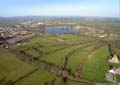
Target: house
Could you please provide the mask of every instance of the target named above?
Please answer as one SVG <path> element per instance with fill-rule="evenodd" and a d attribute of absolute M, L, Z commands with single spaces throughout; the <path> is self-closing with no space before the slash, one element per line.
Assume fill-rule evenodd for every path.
<path fill-rule="evenodd" d="M 116 68 L 118 69 L 115 69 L 115 73 L 118 75 L 120 75 L 120 68 Z"/>
<path fill-rule="evenodd" d="M 9 48 L 9 46 L 16 44 L 20 42 L 22 42 L 30 39 L 35 36 L 34 32 L 33 34 L 23 35 L 25 36 L 19 35 L 18 36 L 8 39 L 7 39 L 3 41 L 2 41 L 1 45 L 2 43 L 2 47 Z"/>
<path fill-rule="evenodd" d="M 111 65 L 108 71 L 108 73 L 106 73 L 106 80 L 112 82 L 116 82 L 116 78 L 115 67 Z"/>
<path fill-rule="evenodd" d="M 107 62 L 119 64 L 120 62 L 116 54 L 114 54 L 114 56 L 107 60 L 109 61 Z"/>
<path fill-rule="evenodd" d="M 114 69 L 110 69 L 108 72 L 112 74 L 116 74 Z"/>

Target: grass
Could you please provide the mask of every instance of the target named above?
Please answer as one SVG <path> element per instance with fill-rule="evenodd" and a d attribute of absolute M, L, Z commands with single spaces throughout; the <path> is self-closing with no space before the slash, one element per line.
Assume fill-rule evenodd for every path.
<path fill-rule="evenodd" d="M 0 79 L 3 79 L 1 78 L 6 77 L 5 83 L 6 82 L 10 80 L 15 80 L 23 75 L 24 75 L 29 72 L 33 70 L 35 68 L 31 66 L 30 65 L 19 60 L 14 56 L 16 55 L 14 55 L 9 52 L 7 51 L 9 50 L 1 49 L 0 50 Z"/>
<path fill-rule="evenodd" d="M 120 30 L 118 29 L 110 29 L 112 30 L 107 30 L 107 33 L 112 34 L 120 34 Z"/>
<path fill-rule="evenodd" d="M 117 55 L 120 55 L 120 49 L 118 48 L 114 48 L 114 53 L 115 51 Z"/>
<path fill-rule="evenodd" d="M 40 60 L 44 61 L 55 64 L 57 67 L 60 63 L 62 58 L 66 55 L 71 51 L 78 47 L 79 46 L 73 46 L 75 47 L 66 48 L 62 50 L 55 52 L 51 53 L 48 55 L 46 55 L 40 58 Z"/>
<path fill-rule="evenodd" d="M 61 64 L 63 57 L 64 57 L 70 53 L 72 51 L 77 48 L 82 47 L 84 48 L 78 50 L 71 55 L 68 59 L 67 65 L 67 69 L 71 69 L 72 74 L 73 73 L 77 70 L 76 69 L 83 60 L 83 57 L 84 59 L 86 53 L 95 47 L 97 45 L 92 45 L 91 44 L 93 44 L 97 42 L 92 42 L 92 39 L 90 38 L 85 37 L 81 36 L 67 34 L 61 35 L 58 36 L 61 37 L 65 39 L 64 42 L 60 42 L 53 38 L 51 38 L 49 37 L 53 35 L 46 34 L 41 36 L 40 36 L 32 39 L 24 45 L 22 45 L 22 44 L 18 46 L 18 45 L 13 46 L 8 50 L 12 50 L 14 52 L 19 51 L 17 52 L 23 51 L 29 56 L 33 58 L 38 57 L 39 55 L 39 51 L 45 53 L 50 53 L 39 58 L 40 61 L 44 61 L 48 63 L 55 64 L 53 65 L 58 66 Z M 106 82 L 105 79 L 105 75 L 109 67 L 109 63 L 105 61 L 107 60 L 106 59 L 109 54 L 108 47 L 105 45 L 96 50 L 92 53 L 90 58 L 86 60 L 81 72 L 81 78 L 87 80 L 98 82 Z M 10 80 L 15 80 L 20 77 L 34 70 L 34 67 L 17 59 L 15 55 L 10 53 L 7 49 L 1 50 L 0 48 L 0 79 L 1 79 L 6 76 L 6 78 L 5 82 L 9 81 Z M 59 78 L 45 71 L 39 70 L 35 72 L 24 78 L 15 84 L 18 85 L 44 85 L 45 82 L 51 81 L 55 79 L 55 80 L 54 84 L 57 85 L 60 83 L 61 78 Z M 66 85 L 87 85 L 87 84 L 79 82 L 68 80 Z M 76 46 L 71 46 L 71 44 L 78 44 L 79 42 L 84 44 L 80 44 Z M 117 76 L 117 81 L 120 81 L 120 76 Z M 66 46 L 68 46 L 68 48 L 62 49 L 60 49 Z M 92 46 L 84 47 L 88 45 Z M 37 49 L 32 49 L 35 48 Z M 61 50 L 56 50 L 59 49 Z M 86 43 L 87 42 L 89 43 Z"/>
<path fill-rule="evenodd" d="M 39 52 L 31 48 L 28 48 L 28 45 L 27 47 L 25 46 L 15 46 L 10 49 L 15 52 L 16 51 L 21 52 L 19 53 L 24 52 L 25 55 L 30 57 L 33 58 L 39 57 Z"/>
<path fill-rule="evenodd" d="M 47 72 L 40 70 L 38 70 L 38 71 L 34 73 L 19 81 L 14 85 L 44 85 L 45 82 L 49 82 L 53 80 L 55 80 L 53 84 L 54 85 L 59 85 L 61 80 L 60 78 L 53 76 L 55 75 L 50 74 Z M 88 84 L 80 82 L 70 81 L 72 80 L 67 80 L 67 81 L 66 85 L 88 85 Z"/>
<path fill-rule="evenodd" d="M 87 60 L 83 67 L 82 73 L 81 76 L 82 78 L 88 80 L 98 82 L 105 82 L 105 77 L 108 67 L 108 65 L 106 59 L 109 54 L 108 47 L 106 46 L 104 46 L 100 48 L 93 53 L 90 59 Z"/>
<path fill-rule="evenodd" d="M 38 52 L 34 50 L 29 49 L 24 51 L 25 55 L 26 55 L 33 58 L 39 57 L 39 53 Z"/>
<path fill-rule="evenodd" d="M 87 83 L 77 82 L 71 80 L 67 80 L 67 84 L 65 85 L 88 85 Z M 88 84 L 90 85 L 92 84 Z"/>
<path fill-rule="evenodd" d="M 116 75 L 117 82 L 120 82 L 120 75 Z"/>
<path fill-rule="evenodd" d="M 85 52 L 79 51 L 75 52 L 68 60 L 67 67 L 69 70 L 70 68 L 72 73 L 75 72 L 76 69 L 82 61 L 83 58 L 85 54 Z"/>
<path fill-rule="evenodd" d="M 92 46 L 87 47 L 81 50 L 91 51 L 90 50 L 94 48 L 95 48 L 96 45 L 92 45 Z"/>
<path fill-rule="evenodd" d="M 56 77 L 53 75 L 49 73 L 42 70 L 39 70 L 35 72 L 23 79 L 16 83 L 16 85 L 44 85 L 45 82 L 49 82 L 55 79 L 55 81 L 57 77 Z"/>
<path fill-rule="evenodd" d="M 60 49 L 66 46 L 49 46 L 51 47 L 45 46 L 45 47 L 39 48 L 37 49 L 40 51 L 42 51 L 46 53 L 56 51 L 54 50 Z"/>
<path fill-rule="evenodd" d="M 61 43 L 56 40 L 57 39 L 52 39 L 48 36 L 40 36 L 35 38 L 34 38 L 31 40 L 30 40 L 29 44 L 32 45 L 36 44 L 36 42 L 44 46 L 49 46 L 59 43 L 57 44 Z"/>
<path fill-rule="evenodd" d="M 58 35 L 61 37 L 65 39 L 77 38 L 78 36 L 77 35 L 69 34 L 61 34 L 63 35 Z"/>

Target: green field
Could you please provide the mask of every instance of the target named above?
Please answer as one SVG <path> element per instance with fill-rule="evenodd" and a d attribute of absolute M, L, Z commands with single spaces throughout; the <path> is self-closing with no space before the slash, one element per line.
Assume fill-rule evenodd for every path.
<path fill-rule="evenodd" d="M 104 46 L 100 48 L 95 51 L 89 59 L 88 59 L 83 67 L 82 74 L 81 73 L 82 78 L 93 81 L 101 82 L 105 82 L 105 77 L 108 67 L 107 60 L 106 62 L 107 56 L 109 56 L 110 55 L 108 49 L 108 47 L 106 46 Z"/>
<path fill-rule="evenodd" d="M 23 62 L 16 58 L 16 56 L 12 54 L 8 51 L 4 49 L 0 49 L 0 79 L 6 78 L 4 79 L 4 83 L 5 83 L 9 81 L 13 81 L 26 74 L 35 69 L 36 68 L 32 66 L 24 62 Z"/>
<path fill-rule="evenodd" d="M 66 55 L 73 50 L 79 46 L 73 46 L 75 47 L 66 48 L 62 50 L 52 53 L 51 53 L 48 55 L 46 55 L 40 58 L 40 60 L 44 61 L 55 64 L 57 67 L 60 63 L 62 58 Z"/>
<path fill-rule="evenodd" d="M 57 77 L 53 76 L 55 75 L 50 74 L 47 72 L 40 70 L 37 71 L 23 79 L 16 83 L 16 85 L 44 85 L 44 83 L 49 82 L 50 82 L 57 79 Z"/>
<path fill-rule="evenodd" d="M 66 65 L 66 66 L 64 69 L 68 71 L 68 70 L 72 71 L 68 74 L 71 75 L 73 75 L 76 71 L 78 67 L 82 64 L 83 64 L 80 70 L 80 79 L 86 80 L 87 81 L 104 83 L 108 81 L 105 80 L 105 76 L 110 64 L 106 60 L 109 55 L 110 55 L 109 50 L 107 44 L 103 43 L 104 42 L 99 42 L 99 40 L 84 36 L 68 34 L 56 35 L 46 34 L 42 34 L 44 35 L 39 35 L 35 37 L 27 42 L 21 43 L 21 45 L 14 45 L 12 46 L 8 49 L 1 48 L 0 51 L 0 80 L 4 80 L 4 84 L 5 83 L 9 81 L 15 81 L 20 78 L 21 79 L 16 82 L 15 85 L 43 85 L 47 83 L 52 83 L 52 85 L 59 85 L 61 82 L 62 78 L 60 75 L 59 77 L 54 74 L 51 73 L 46 70 L 43 70 L 39 69 L 35 71 L 33 70 L 35 70 L 37 67 L 25 61 L 22 61 L 17 58 L 17 56 L 21 56 L 23 55 L 29 57 L 27 58 L 35 59 L 40 62 L 43 62 L 50 65 L 51 67 L 55 67 L 56 68 L 63 64 L 64 60 Z M 68 79 L 67 78 L 66 85 L 88 85 L 88 83 L 78 82 Z M 97 48 L 94 51 L 93 49 L 97 46 L 98 46 L 101 45 L 101 47 Z M 117 81 L 120 81 L 120 76 L 117 76 Z M 30 74 L 22 78 L 21 78 L 21 77 L 29 73 Z M 20 53 L 20 55 L 16 55 L 16 53 Z M 34 72 L 32 73 L 29 72 L 33 72 L 31 71 L 34 71 Z M 62 38 L 62 42 L 61 40 Z"/>
<path fill-rule="evenodd" d="M 82 61 L 84 56 L 85 56 L 85 53 L 87 52 L 78 51 L 74 53 L 68 60 L 67 68 L 68 68 L 69 70 L 70 68 L 72 73 L 76 71 L 76 69 Z"/>

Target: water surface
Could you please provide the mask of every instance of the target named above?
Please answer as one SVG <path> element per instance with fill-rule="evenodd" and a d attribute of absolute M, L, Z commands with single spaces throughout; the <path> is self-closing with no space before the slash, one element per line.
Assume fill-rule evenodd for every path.
<path fill-rule="evenodd" d="M 65 28 L 67 29 L 63 28 L 54 28 L 49 27 L 45 28 L 44 32 L 52 34 L 59 34 L 72 33 L 77 34 L 80 33 L 76 30 L 70 29 Z"/>

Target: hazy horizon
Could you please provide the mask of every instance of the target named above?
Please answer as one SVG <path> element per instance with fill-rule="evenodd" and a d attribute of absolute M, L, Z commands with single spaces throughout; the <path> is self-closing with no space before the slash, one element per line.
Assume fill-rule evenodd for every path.
<path fill-rule="evenodd" d="M 86 17 L 84 16 L 91 17 L 120 17 L 119 12 L 120 12 L 119 5 L 119 0 L 59 0 L 61 1 L 55 0 L 17 0 L 3 0 L 1 1 L 0 2 L 0 17 L 7 17 L 24 16 L 57 16 L 61 17 L 64 16 L 69 16 L 76 17 L 74 16 Z"/>

